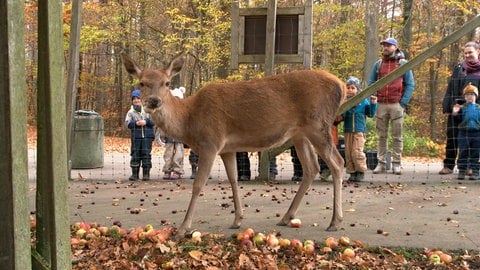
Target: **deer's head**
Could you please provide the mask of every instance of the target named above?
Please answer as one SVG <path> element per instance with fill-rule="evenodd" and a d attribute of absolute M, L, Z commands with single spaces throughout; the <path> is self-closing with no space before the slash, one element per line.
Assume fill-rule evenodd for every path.
<path fill-rule="evenodd" d="M 139 88 L 142 92 L 144 98 L 143 102 L 146 112 L 152 112 L 161 106 L 162 102 L 170 93 L 170 82 L 173 77 L 179 73 L 184 63 L 185 57 L 181 55 L 177 57 L 168 64 L 166 68 L 160 69 L 149 69 L 147 68 L 143 69 L 133 60 L 126 54 L 121 54 L 122 61 L 128 73 L 138 78 L 139 80 Z"/>

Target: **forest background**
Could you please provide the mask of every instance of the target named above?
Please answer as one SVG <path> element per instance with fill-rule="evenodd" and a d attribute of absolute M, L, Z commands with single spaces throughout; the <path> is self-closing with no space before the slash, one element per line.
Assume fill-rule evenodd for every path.
<path fill-rule="evenodd" d="M 230 69 L 230 38 L 232 1 L 220 0 L 147 0 L 127 1 L 92 0 L 83 2 L 80 46 L 79 81 L 75 109 L 80 110 L 94 110 L 104 118 L 106 136 L 127 137 L 129 132 L 124 127 L 124 117 L 130 106 L 130 92 L 135 88 L 135 82 L 124 70 L 119 56 L 120 52 L 128 52 L 141 66 L 162 67 L 181 52 L 187 55 L 187 61 L 181 73 L 174 82 L 174 87 L 184 86 L 187 90 L 186 96 L 193 95 L 206 83 L 250 79 L 264 76 L 264 66 L 259 64 L 242 65 L 236 70 Z M 404 0 L 331 0 L 327 1 L 313 1 L 313 35 L 312 64 L 314 69 L 326 69 L 344 80 L 351 75 L 361 78 L 364 85 L 373 64 L 380 56 L 380 40 L 394 36 L 400 43 L 400 48 L 409 60 L 459 28 L 480 12 L 480 2 L 459 0 L 428 0 L 422 1 Z M 463 45 L 470 40 L 479 41 L 478 31 L 457 41 L 414 69 L 415 89 L 405 126 L 404 141 L 404 155 L 438 157 L 442 155 L 445 136 L 445 118 L 442 112 L 441 103 L 453 66 L 463 59 Z M 25 1 L 25 11 L 26 77 L 28 89 L 28 125 L 36 126 L 37 98 L 37 1 Z M 64 49 L 67 61 L 70 35 L 71 15 L 71 1 L 63 1 Z M 374 120 L 369 119 L 366 149 L 373 149 L 377 146 Z M 275 65 L 275 74 L 304 68 L 294 64 Z M 251 1 L 239 1 L 240 7 L 265 7 L 267 1 Z M 278 6 L 302 6 L 304 1 L 278 0 Z"/>

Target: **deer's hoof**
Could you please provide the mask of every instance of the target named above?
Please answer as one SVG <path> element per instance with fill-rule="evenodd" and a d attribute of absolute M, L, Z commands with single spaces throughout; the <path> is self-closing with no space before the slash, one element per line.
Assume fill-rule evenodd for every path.
<path fill-rule="evenodd" d="M 230 229 L 239 229 L 240 228 L 240 224 L 232 224 L 230 227 Z"/>
<path fill-rule="evenodd" d="M 289 224 L 287 223 L 282 219 L 283 220 L 281 220 L 276 224 L 279 226 L 286 226 Z"/>
<path fill-rule="evenodd" d="M 337 231 L 338 230 L 336 226 L 332 225 L 331 225 L 325 230 L 328 231 Z"/>

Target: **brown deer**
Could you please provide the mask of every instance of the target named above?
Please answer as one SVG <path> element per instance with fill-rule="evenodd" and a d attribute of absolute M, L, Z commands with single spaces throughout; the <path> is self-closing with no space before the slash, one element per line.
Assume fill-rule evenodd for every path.
<path fill-rule="evenodd" d="M 325 71 L 303 70 L 254 80 L 223 83 L 213 83 L 201 89 L 194 95 L 182 100 L 175 97 L 169 92 L 170 80 L 179 73 L 185 60 L 185 56 L 178 56 L 162 69 L 141 68 L 127 54 L 121 54 L 122 60 L 127 71 L 138 78 L 144 101 L 145 110 L 150 113 L 154 123 L 169 136 L 178 139 L 187 144 L 199 155 L 198 171 L 193 184 L 192 195 L 185 218 L 178 230 L 178 235 L 183 235 L 191 226 L 192 218 L 198 197 L 204 187 L 217 154 L 221 156 L 232 189 L 235 212 L 234 222 L 231 228 L 239 228 L 243 217 L 243 210 L 238 188 L 236 168 L 236 152 L 249 152 L 260 151 L 279 146 L 290 140 L 296 148 L 303 170 L 303 180 L 289 208 L 278 225 L 286 225 L 294 218 L 305 193 L 320 170 L 316 153 L 326 162 L 332 174 L 334 187 L 334 197 L 333 214 L 328 230 L 335 230 L 343 218 L 341 200 L 342 177 L 344 161 L 333 143 L 330 128 L 334 121 L 338 108 L 345 98 L 346 88 L 344 83 L 335 76 Z"/>

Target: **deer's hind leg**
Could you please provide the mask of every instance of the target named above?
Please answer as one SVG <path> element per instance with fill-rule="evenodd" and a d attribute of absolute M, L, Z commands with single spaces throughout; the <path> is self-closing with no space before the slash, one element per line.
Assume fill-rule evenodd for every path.
<path fill-rule="evenodd" d="M 336 231 L 339 223 L 343 220 L 342 199 L 342 181 L 343 173 L 344 161 L 342 157 L 335 146 L 333 142 L 332 136 L 330 132 L 330 126 L 324 129 L 325 132 L 314 134 L 310 134 L 309 138 L 312 144 L 323 161 L 325 161 L 332 175 L 334 188 L 333 215 L 329 226 L 326 231 Z"/>
<path fill-rule="evenodd" d="M 236 152 L 232 153 L 226 153 L 221 155 L 226 171 L 228 179 L 231 185 L 232 189 L 234 205 L 235 212 L 235 216 L 233 224 L 230 228 L 235 229 L 240 228 L 243 217 L 243 210 L 241 202 L 241 199 L 239 195 L 237 176 Z"/>
<path fill-rule="evenodd" d="M 301 182 L 298 190 L 289 208 L 281 220 L 277 225 L 287 225 L 291 219 L 295 218 L 296 213 L 301 202 L 305 194 L 310 187 L 313 181 L 316 174 L 318 174 L 320 169 L 314 149 L 309 141 L 306 137 L 302 136 L 298 136 L 291 139 L 297 152 L 298 157 L 301 163 L 303 172 L 303 178 Z"/>

